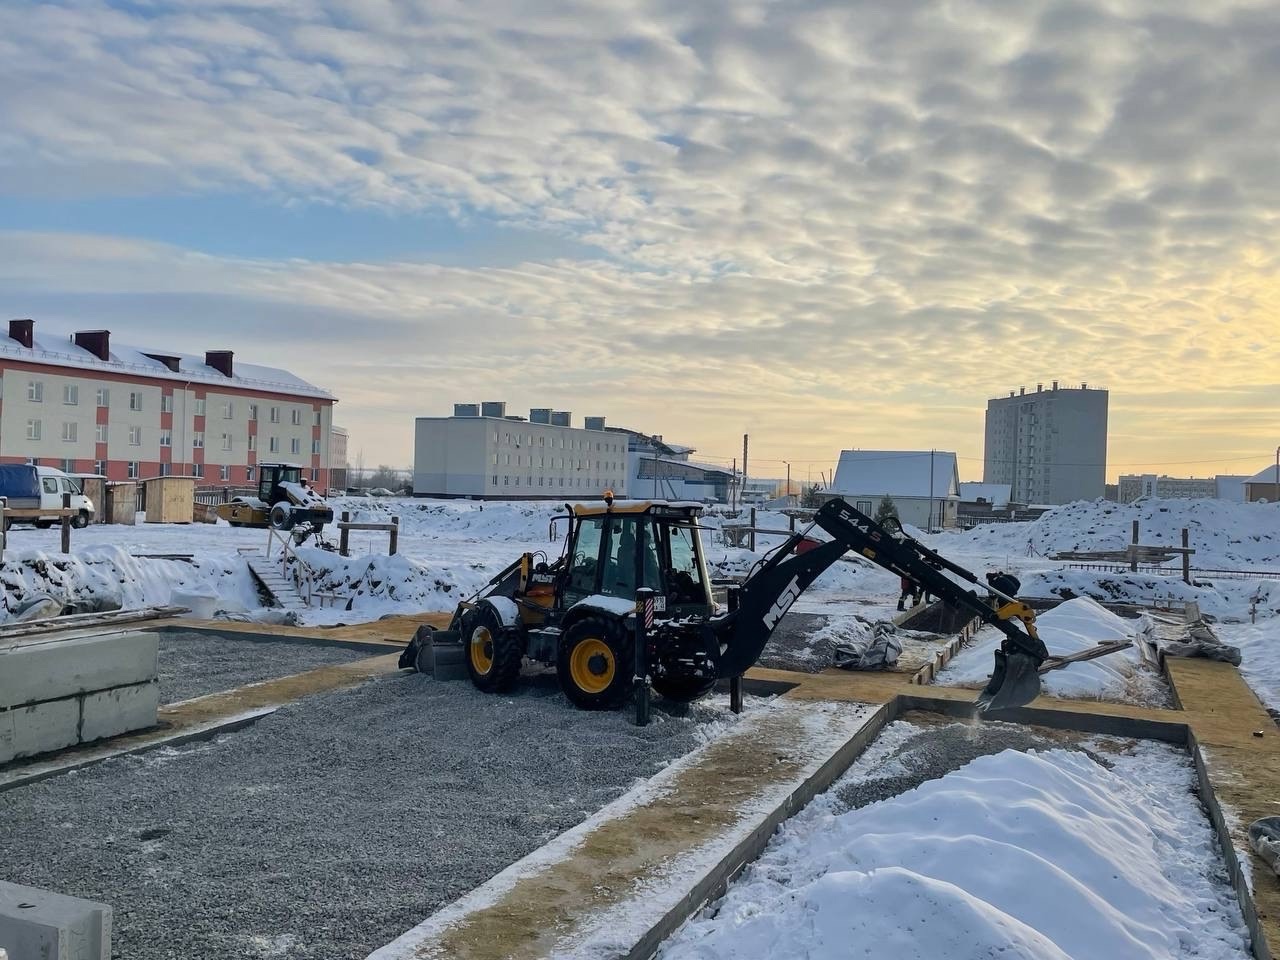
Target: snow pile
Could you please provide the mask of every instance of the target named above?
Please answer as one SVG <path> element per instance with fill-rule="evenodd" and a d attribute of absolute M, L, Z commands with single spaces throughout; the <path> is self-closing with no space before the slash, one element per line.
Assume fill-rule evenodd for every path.
<path fill-rule="evenodd" d="M 357 522 L 386 522 L 398 515 L 401 536 L 443 539 L 498 540 L 545 543 L 548 538 L 548 523 L 553 515 L 564 512 L 564 501 L 500 501 L 480 502 L 460 500 L 430 500 L 407 498 L 335 498 L 328 501 L 338 519 L 343 511 L 351 513 L 350 520 Z"/>
<path fill-rule="evenodd" d="M 1163 607 L 1178 606 L 1191 601 L 1198 603 L 1202 612 L 1220 620 L 1241 620 L 1247 617 L 1252 606 L 1260 618 L 1280 615 L 1280 582 L 1269 580 L 1255 580 L 1208 576 L 1193 578 L 1195 584 L 1187 585 L 1178 577 L 1141 573 L 1117 573 L 1089 570 L 1060 569 L 1035 571 L 1024 575 L 1021 596 L 1026 597 L 1059 597 L 1066 599 L 1083 596 L 1110 603 L 1125 603 Z"/>
<path fill-rule="evenodd" d="M 1261 622 L 1256 624 L 1218 625 L 1214 628 L 1220 640 L 1241 650 L 1242 661 L 1239 668 L 1246 681 L 1265 706 L 1274 711 L 1280 711 L 1280 628 L 1273 622 Z"/>
<path fill-rule="evenodd" d="M 1131 755 L 1115 757 L 1112 771 L 1082 752 L 1063 750 L 1024 753 L 1011 750 L 982 758 L 902 795 L 846 813 L 836 813 L 831 792 L 783 827 L 762 858 L 739 879 L 713 912 L 689 922 L 658 955 L 664 960 L 796 957 L 823 960 L 861 956 L 914 960 L 982 958 L 1153 960 L 1190 955 L 1217 960 L 1249 957 L 1246 931 L 1225 876 L 1212 833 L 1191 791 L 1190 762 L 1165 745 L 1143 744 Z"/>
<path fill-rule="evenodd" d="M 69 555 L 47 553 L 37 550 L 7 551 L 0 567 L 0 588 L 3 592 L 3 608 L 0 619 L 7 619 L 20 602 L 42 592 L 65 604 L 77 601 L 107 609 L 165 605 L 192 595 L 216 596 L 218 609 L 240 612 L 260 606 L 258 595 L 244 560 L 234 555 L 201 555 L 189 562 L 135 557 L 119 546 L 94 546 Z"/>
<path fill-rule="evenodd" d="M 477 562 L 439 563 L 410 558 L 402 554 L 342 557 L 335 553 L 312 547 L 302 547 L 296 552 L 314 572 L 313 590 L 323 593 L 334 594 L 349 601 L 345 609 L 366 613 L 371 620 L 384 613 L 425 610 L 440 611 L 452 610 L 458 602 L 482 587 L 500 568 Z"/>
<path fill-rule="evenodd" d="M 1146 702 L 1163 700 L 1161 682 L 1155 673 L 1142 666 L 1136 646 L 1095 660 L 1076 663 L 1042 676 L 1042 689 L 1048 695 L 1068 698 L 1137 699 Z M 1052 656 L 1063 656 L 1091 648 L 1100 643 L 1132 639 L 1145 623 L 1142 619 L 1127 620 L 1110 612 L 1092 599 L 1077 597 L 1037 617 L 1036 624 L 1040 636 Z M 980 631 L 974 643 L 959 653 L 940 673 L 936 682 L 948 686 L 976 686 L 985 684 L 993 667 L 995 652 L 1004 635 L 991 627 Z"/>
<path fill-rule="evenodd" d="M 946 535 L 946 548 L 993 555 L 1026 556 L 1029 548 L 1043 557 L 1062 552 L 1122 551 L 1130 544 L 1132 520 L 1139 520 L 1139 542 L 1145 545 L 1181 546 L 1181 528 L 1188 528 L 1193 567 L 1212 569 L 1258 568 L 1280 570 L 1280 504 L 1240 503 L 1217 500 L 1143 499 L 1126 505 L 1107 501 L 1080 501 L 1054 508 L 1032 522 L 981 525 L 963 533 Z M 1172 563 L 1180 570 L 1180 559 Z"/>

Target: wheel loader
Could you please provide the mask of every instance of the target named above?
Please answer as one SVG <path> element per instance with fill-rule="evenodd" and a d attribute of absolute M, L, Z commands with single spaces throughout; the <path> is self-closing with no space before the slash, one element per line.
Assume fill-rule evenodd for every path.
<path fill-rule="evenodd" d="M 234 527 L 270 527 L 284 532 L 308 526 L 314 533 L 333 520 L 333 512 L 321 496 L 302 480 L 302 467 L 296 464 L 280 463 L 259 463 L 258 468 L 258 489 L 256 497 L 238 497 L 216 507 L 216 514 Z"/>
<path fill-rule="evenodd" d="M 986 583 L 903 533 L 897 523 L 881 525 L 838 497 L 824 503 L 810 525 L 763 558 L 740 585 L 730 586 L 724 611 L 713 602 L 698 520 L 703 504 L 659 501 L 617 501 L 609 493 L 599 504 L 566 504 L 566 513 L 551 521 L 567 523 L 562 554 L 553 561 L 541 552 L 524 554 L 456 609 L 447 631 L 421 631 L 402 653 L 399 665 L 429 672 L 438 658 L 460 653 L 473 685 L 485 692 L 503 692 L 516 685 L 525 660 L 554 666 L 563 692 L 581 709 L 618 707 L 633 689 L 637 589 L 654 590 L 653 626 L 646 630 L 645 662 L 654 691 L 670 700 L 690 702 L 710 692 L 719 680 L 739 677 L 757 661 L 775 627 L 805 588 L 849 550 L 912 582 L 949 604 L 972 612 L 1005 634 L 990 682 L 978 699 L 983 712 L 1024 705 L 1040 693 L 1039 668 L 1050 655 L 1036 633 L 1034 611 L 1014 596 L 1020 584 L 1008 574 L 988 575 Z M 832 539 L 822 540 L 809 536 L 816 527 Z M 961 585 L 953 576 L 983 590 L 985 595 Z"/>

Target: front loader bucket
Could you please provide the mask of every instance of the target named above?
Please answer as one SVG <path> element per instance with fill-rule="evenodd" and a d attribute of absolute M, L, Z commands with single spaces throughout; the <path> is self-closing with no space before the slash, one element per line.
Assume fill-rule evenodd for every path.
<path fill-rule="evenodd" d="M 1015 650 L 1007 652 L 998 649 L 995 653 L 995 666 L 990 681 L 976 700 L 980 714 L 1027 705 L 1040 694 L 1039 666 L 1042 661 L 1028 654 Z"/>
<path fill-rule="evenodd" d="M 425 625 L 419 628 L 410 642 L 400 656 L 398 664 L 401 668 L 410 668 L 439 680 L 465 679 L 467 675 L 464 650 L 459 630 L 438 630 Z"/>

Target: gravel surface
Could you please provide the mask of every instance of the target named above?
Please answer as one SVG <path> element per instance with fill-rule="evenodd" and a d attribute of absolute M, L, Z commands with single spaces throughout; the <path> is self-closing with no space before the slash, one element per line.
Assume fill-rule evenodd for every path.
<path fill-rule="evenodd" d="M 161 634 L 159 641 L 159 678 L 162 703 L 172 703 L 257 682 L 304 672 L 318 667 L 371 657 L 373 653 L 334 646 L 285 642 L 256 641 L 196 633 Z"/>
<path fill-rule="evenodd" d="M 1106 738 L 1087 738 L 1071 733 L 998 722 L 940 723 L 932 720 L 923 724 L 899 721 L 890 727 L 898 743 L 882 755 L 873 748 L 851 768 L 854 775 L 832 788 L 838 803 L 834 812 L 838 813 L 897 796 L 929 780 L 940 778 L 980 757 L 1010 749 L 1021 751 L 1070 747 L 1082 749 L 1105 766 L 1109 766 L 1105 758 L 1084 747 L 1084 743 L 1097 743 Z M 862 778 L 856 776 L 858 767 L 869 767 L 873 771 Z"/>
<path fill-rule="evenodd" d="M 705 741 L 708 722 L 728 719 L 722 698 L 695 705 L 681 718 L 655 710 L 653 724 L 637 729 L 626 713 L 589 713 L 572 709 L 548 676 L 527 682 L 515 696 L 487 696 L 460 682 L 438 683 L 416 674 L 395 676 L 354 689 L 310 698 L 220 739 L 111 761 L 0 794 L 0 878 L 108 903 L 114 908 L 113 956 L 130 960 L 251 960 L 255 958 L 358 960 L 621 794 L 637 781 Z"/>

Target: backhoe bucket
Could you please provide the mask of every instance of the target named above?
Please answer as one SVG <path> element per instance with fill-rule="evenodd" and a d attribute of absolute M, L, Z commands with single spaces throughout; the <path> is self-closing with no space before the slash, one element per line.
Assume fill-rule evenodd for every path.
<path fill-rule="evenodd" d="M 995 653 L 995 665 L 990 681 L 976 700 L 980 714 L 1027 705 L 1040 694 L 1039 668 L 1041 661 L 1030 655 L 1016 650 L 1007 652 L 998 649 Z"/>

